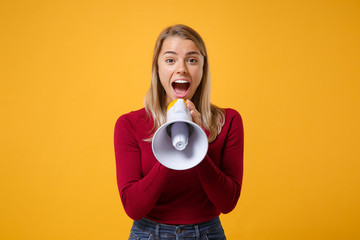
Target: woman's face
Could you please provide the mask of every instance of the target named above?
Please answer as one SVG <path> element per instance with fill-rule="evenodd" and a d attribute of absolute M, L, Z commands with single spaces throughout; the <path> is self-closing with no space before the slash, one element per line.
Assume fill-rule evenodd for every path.
<path fill-rule="evenodd" d="M 204 58 L 196 46 L 193 41 L 176 37 L 170 37 L 164 40 L 158 59 L 158 74 L 162 85 L 166 92 L 167 98 L 167 104 L 174 100 L 179 98 L 184 99 L 189 99 L 191 100 L 202 79 L 203 73 Z"/>

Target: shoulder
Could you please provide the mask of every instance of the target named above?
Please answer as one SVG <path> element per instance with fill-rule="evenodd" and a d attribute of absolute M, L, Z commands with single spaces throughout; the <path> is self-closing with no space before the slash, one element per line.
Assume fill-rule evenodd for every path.
<path fill-rule="evenodd" d="M 232 108 L 221 108 L 223 115 L 222 126 L 216 139 L 215 142 L 220 143 L 224 143 L 229 141 L 234 142 L 242 141 L 243 137 L 243 130 L 244 132 L 242 118 L 239 112 L 236 110 Z"/>
<path fill-rule="evenodd" d="M 126 113 L 120 116 L 117 120 L 117 122 L 120 121 L 128 121 L 132 122 L 136 121 L 140 118 L 145 118 L 147 115 L 145 108 L 144 108 L 137 110 Z"/>
<path fill-rule="evenodd" d="M 229 131 L 232 129 L 233 130 L 237 129 L 243 131 L 243 121 L 241 116 L 239 112 L 234 109 L 230 108 L 226 108 L 224 109 L 225 113 L 225 122 L 223 127 Z"/>
<path fill-rule="evenodd" d="M 240 114 L 237 110 L 230 108 L 224 108 L 225 116 L 225 121 L 230 121 L 228 120 L 236 119 L 242 121 L 242 118 Z"/>
<path fill-rule="evenodd" d="M 140 124 L 140 125 L 145 123 L 149 118 L 145 109 L 146 108 L 142 108 L 142 109 L 137 110 L 126 113 L 122 115 L 118 118 L 116 122 L 115 127 L 130 127 L 132 128 Z"/>

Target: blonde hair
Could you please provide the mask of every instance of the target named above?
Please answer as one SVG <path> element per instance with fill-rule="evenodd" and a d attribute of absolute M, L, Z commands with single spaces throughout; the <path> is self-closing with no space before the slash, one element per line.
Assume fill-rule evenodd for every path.
<path fill-rule="evenodd" d="M 166 122 L 166 112 L 167 108 L 166 103 L 166 93 L 160 81 L 158 73 L 158 59 L 164 40 L 170 37 L 179 37 L 193 41 L 204 58 L 203 75 L 200 83 L 192 99 L 190 99 L 194 104 L 196 108 L 201 114 L 202 126 L 210 132 L 208 139 L 210 142 L 214 141 L 219 133 L 220 133 L 225 121 L 225 117 L 224 110 L 210 103 L 210 79 L 208 58 L 205 44 L 200 35 L 193 29 L 187 26 L 179 24 L 179 25 L 170 26 L 163 30 L 159 36 L 156 42 L 153 55 L 152 64 L 151 85 L 145 97 L 144 103 L 148 116 L 151 115 L 154 120 L 154 124 L 153 131 L 155 132 L 160 126 Z"/>

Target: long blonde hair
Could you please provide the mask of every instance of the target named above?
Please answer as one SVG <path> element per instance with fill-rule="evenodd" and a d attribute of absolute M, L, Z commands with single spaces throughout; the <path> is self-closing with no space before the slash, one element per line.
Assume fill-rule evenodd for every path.
<path fill-rule="evenodd" d="M 204 128 L 208 130 L 210 134 L 208 138 L 209 142 L 214 141 L 219 133 L 220 133 L 225 121 L 225 117 L 224 110 L 210 103 L 210 78 L 208 58 L 205 44 L 200 35 L 193 29 L 187 26 L 180 24 L 168 27 L 162 31 L 157 40 L 155 45 L 152 62 L 152 66 L 151 85 L 145 97 L 144 103 L 148 116 L 151 115 L 154 120 L 154 126 L 153 131 L 155 132 L 160 126 L 166 122 L 166 92 L 161 84 L 158 72 L 158 59 L 164 40 L 170 37 L 181 37 L 181 38 L 193 41 L 201 53 L 204 57 L 203 74 L 201 81 L 192 99 L 190 99 L 194 104 L 196 108 L 201 114 L 202 123 Z"/>

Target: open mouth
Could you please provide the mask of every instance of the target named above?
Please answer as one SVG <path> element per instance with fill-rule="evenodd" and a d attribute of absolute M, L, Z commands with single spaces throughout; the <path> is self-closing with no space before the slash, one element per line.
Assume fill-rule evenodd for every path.
<path fill-rule="evenodd" d="M 174 89 L 175 95 L 179 98 L 184 98 L 189 90 L 190 84 L 188 81 L 184 80 L 175 80 L 172 84 L 172 88 Z"/>

